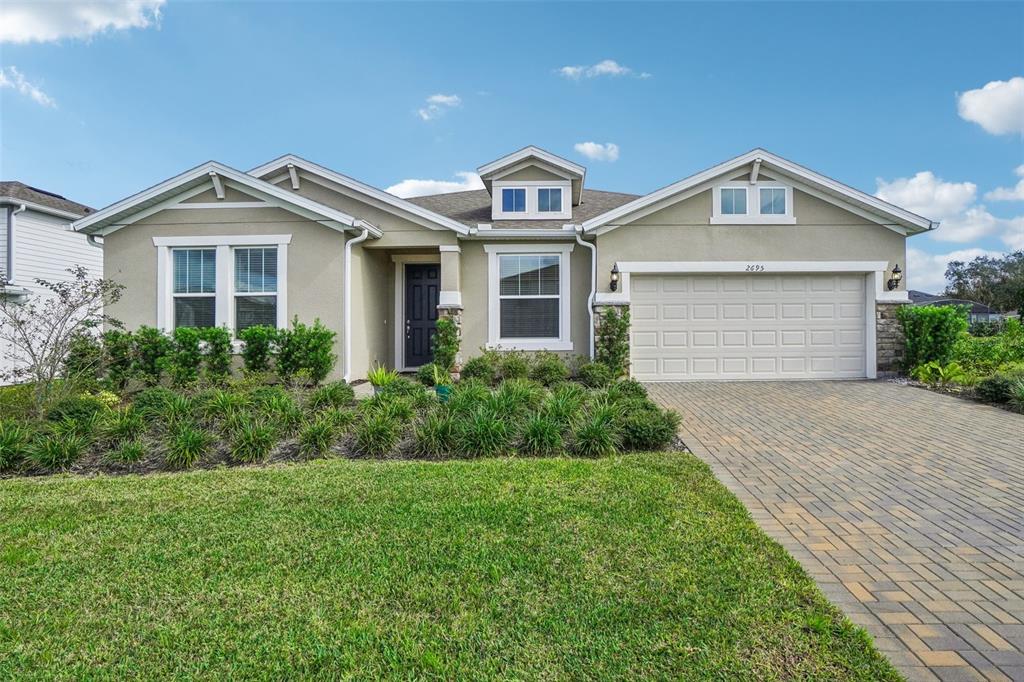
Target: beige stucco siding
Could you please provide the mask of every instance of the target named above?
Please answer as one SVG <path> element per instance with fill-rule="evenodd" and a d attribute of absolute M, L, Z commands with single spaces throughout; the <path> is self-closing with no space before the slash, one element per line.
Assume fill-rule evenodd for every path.
<path fill-rule="evenodd" d="M 462 243 L 462 270 L 463 332 L 462 354 L 465 359 L 477 355 L 488 340 L 488 256 L 484 249 L 484 242 L 466 241 Z M 570 302 L 571 318 L 570 339 L 574 345 L 572 355 L 587 355 L 589 351 L 589 318 L 587 303 L 590 290 L 590 250 L 576 245 L 570 257 Z M 533 242 L 539 252 L 543 252 L 545 244 Z"/>
<path fill-rule="evenodd" d="M 310 322 L 317 318 L 338 334 L 335 350 L 339 358 L 336 375 L 341 373 L 344 264 L 344 234 L 277 208 L 241 209 L 217 209 L 164 210 L 104 237 L 105 276 L 126 286 L 125 295 L 108 311 L 132 330 L 142 325 L 155 326 L 157 313 L 157 249 L 151 240 L 155 237 L 230 235 L 293 235 L 288 250 L 287 308 L 289 319 L 297 315 L 301 321 Z"/>
<path fill-rule="evenodd" d="M 565 181 L 565 178 L 538 166 L 531 165 L 495 179 L 497 181 L 504 182 L 513 181 Z"/>
<path fill-rule="evenodd" d="M 365 247 L 361 244 L 354 247 L 352 253 L 352 366 L 350 376 L 352 380 L 364 378 L 371 367 L 377 364 L 393 366 L 393 342 L 394 326 L 393 265 L 387 252 Z"/>
<path fill-rule="evenodd" d="M 616 261 L 834 261 L 887 261 L 890 269 L 897 263 L 906 268 L 905 236 L 798 190 L 794 191 L 795 225 L 709 225 L 712 192 L 708 190 L 598 236 L 598 291 L 609 291 L 607 275 Z"/>

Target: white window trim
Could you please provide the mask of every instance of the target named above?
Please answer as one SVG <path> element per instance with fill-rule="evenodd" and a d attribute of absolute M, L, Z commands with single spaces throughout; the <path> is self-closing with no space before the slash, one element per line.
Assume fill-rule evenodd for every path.
<path fill-rule="evenodd" d="M 497 195 L 497 215 L 505 217 L 524 217 L 530 212 L 530 193 L 528 188 L 524 186 L 503 186 L 495 189 Z M 524 211 L 505 211 L 503 198 L 506 191 L 514 191 L 517 190 L 522 190 L 524 194 Z"/>
<path fill-rule="evenodd" d="M 231 249 L 236 246 L 245 247 L 253 246 L 276 247 L 278 252 L 277 327 L 283 329 L 288 327 L 287 287 L 288 275 L 288 246 L 292 235 L 196 236 L 182 237 L 153 237 L 153 243 L 157 251 L 157 328 L 169 333 L 174 330 L 173 275 L 172 249 L 177 248 L 216 248 L 216 293 L 215 326 L 227 327 L 234 338 L 235 328 L 234 254 Z"/>
<path fill-rule="evenodd" d="M 537 214 L 545 216 L 550 216 L 556 218 L 562 217 L 565 212 L 565 191 L 563 187 L 559 186 L 542 186 L 536 188 L 537 198 Z M 540 209 L 539 193 L 543 190 L 557 190 L 560 194 L 560 209 L 557 211 L 544 211 Z"/>
<path fill-rule="evenodd" d="M 782 183 L 771 181 L 757 182 L 752 184 L 747 181 L 733 181 L 713 187 L 711 224 L 736 225 L 769 225 L 773 224 L 784 225 L 795 224 L 796 220 L 793 210 L 793 188 Z M 763 188 L 785 189 L 786 214 L 760 214 L 760 190 Z M 725 214 L 721 212 L 721 189 L 742 189 L 746 192 L 747 200 L 747 214 Z"/>
<path fill-rule="evenodd" d="M 566 219 L 572 219 L 572 181 L 544 180 L 534 181 L 493 181 L 492 186 L 492 220 L 530 220 L 545 219 L 549 220 Z M 525 189 L 526 195 L 526 212 L 503 212 L 502 193 L 503 189 Z M 539 202 L 538 193 L 540 189 L 560 189 L 562 193 L 562 211 L 550 212 L 539 212 Z"/>
<path fill-rule="evenodd" d="M 485 244 L 484 249 L 488 256 L 488 340 L 486 347 L 490 349 L 513 350 L 529 350 L 570 351 L 574 349 L 571 337 L 571 305 L 570 299 L 571 283 L 570 256 L 574 248 L 574 244 L 541 245 L 533 244 Z M 559 259 L 560 290 L 559 295 L 559 338 L 524 339 L 520 338 L 504 339 L 500 338 L 500 272 L 499 259 L 500 255 L 557 255 Z"/>

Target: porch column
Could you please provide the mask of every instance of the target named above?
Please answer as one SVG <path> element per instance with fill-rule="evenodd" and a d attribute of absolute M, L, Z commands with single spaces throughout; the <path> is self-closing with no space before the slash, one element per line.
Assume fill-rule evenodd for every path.
<path fill-rule="evenodd" d="M 461 247 L 457 245 L 440 245 L 440 270 L 441 285 L 437 310 L 439 319 L 450 319 L 454 324 L 460 340 L 460 349 L 456 356 L 454 369 L 457 374 L 460 370 L 462 362 L 461 347 L 461 335 L 463 307 L 461 293 Z"/>

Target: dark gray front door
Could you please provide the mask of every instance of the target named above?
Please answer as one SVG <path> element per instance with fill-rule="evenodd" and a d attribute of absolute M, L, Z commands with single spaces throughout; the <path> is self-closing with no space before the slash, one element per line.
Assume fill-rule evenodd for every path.
<path fill-rule="evenodd" d="M 440 284 L 440 265 L 435 263 L 425 264 L 405 264 L 405 320 L 404 365 L 408 368 L 418 367 L 433 361 L 432 339 L 436 331 L 437 312 Z"/>

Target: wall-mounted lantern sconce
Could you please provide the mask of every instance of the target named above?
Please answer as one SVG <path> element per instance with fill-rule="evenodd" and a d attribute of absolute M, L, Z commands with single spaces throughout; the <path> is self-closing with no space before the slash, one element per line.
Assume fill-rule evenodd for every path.
<path fill-rule="evenodd" d="M 609 287 L 612 292 L 616 291 L 618 286 L 619 278 L 619 270 L 616 262 L 611 270 L 610 283 Z"/>
<path fill-rule="evenodd" d="M 902 279 L 902 272 L 898 264 L 896 264 L 893 269 L 891 274 L 891 278 L 887 281 L 887 287 L 889 291 L 896 289 Z"/>

